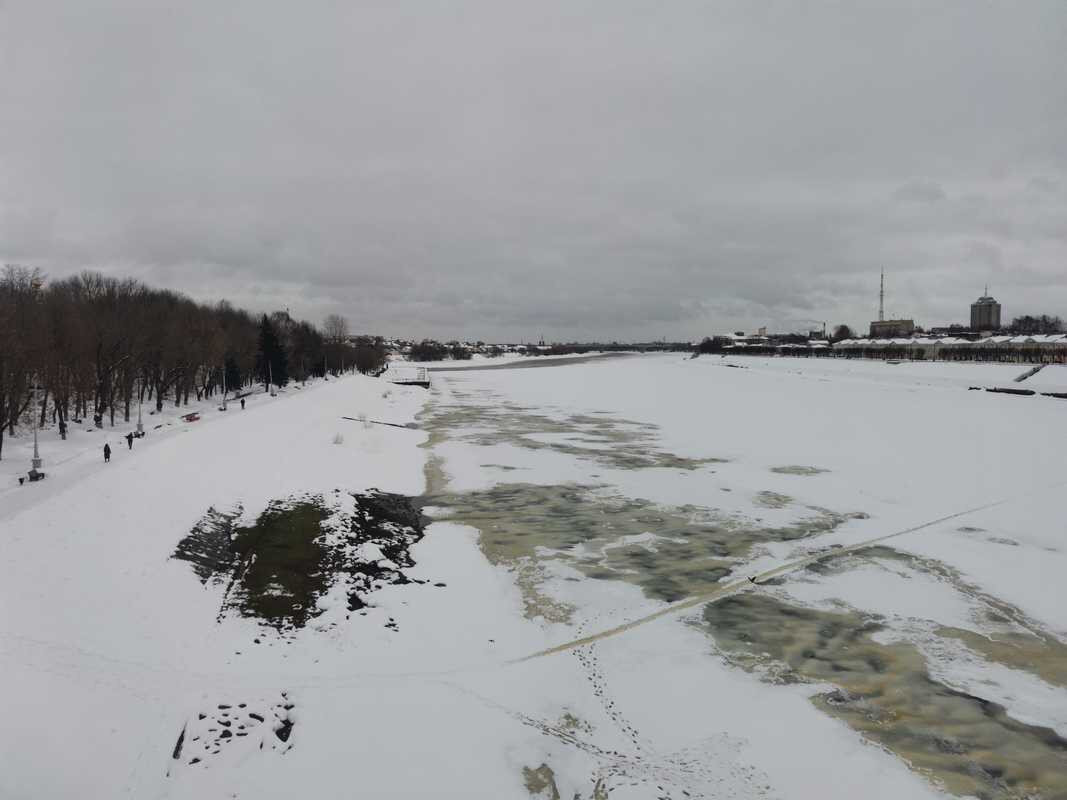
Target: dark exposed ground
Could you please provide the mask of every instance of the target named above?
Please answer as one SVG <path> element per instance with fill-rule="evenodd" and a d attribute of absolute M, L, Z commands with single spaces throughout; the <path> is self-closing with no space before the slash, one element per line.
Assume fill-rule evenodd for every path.
<path fill-rule="evenodd" d="M 295 704 L 286 691 L 272 697 L 243 697 L 222 702 L 204 703 L 186 722 L 179 734 L 171 754 L 174 763 L 168 771 L 169 776 L 174 768 L 187 767 L 199 770 L 210 768 L 220 754 L 235 756 L 234 750 L 240 753 L 239 758 L 248 758 L 272 752 L 284 755 L 293 747 L 296 724 L 294 714 Z"/>
<path fill-rule="evenodd" d="M 368 595 L 383 585 L 409 582 L 402 570 L 414 564 L 409 548 L 423 537 L 423 519 L 409 497 L 375 491 L 349 495 L 353 503 L 338 503 L 340 492 L 328 501 L 317 494 L 272 502 L 252 523 L 242 521 L 240 505 L 230 512 L 211 508 L 179 545 L 172 557 L 188 562 L 203 583 L 226 585 L 218 618 L 232 611 L 247 617 L 254 617 L 279 630 L 300 628 L 322 612 L 317 601 L 339 582 L 345 582 L 350 612 L 366 605 Z M 376 545 L 384 559 L 363 557 L 361 545 Z"/>

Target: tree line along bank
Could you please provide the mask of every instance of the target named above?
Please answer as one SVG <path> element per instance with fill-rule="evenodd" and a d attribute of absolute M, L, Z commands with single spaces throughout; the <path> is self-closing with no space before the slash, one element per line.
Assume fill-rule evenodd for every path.
<path fill-rule="evenodd" d="M 386 349 L 379 336 L 351 339 L 345 319 L 332 314 L 321 329 L 306 321 L 292 319 L 286 311 L 257 316 L 223 301 L 207 306 L 177 292 L 151 288 L 137 281 L 88 272 L 49 283 L 38 270 L 8 265 L 0 275 L 0 457 L 5 433 L 13 437 L 20 422 L 35 420 L 38 425 L 91 417 L 97 425 L 114 424 L 117 416 L 127 423 L 137 402 L 154 403 L 158 411 L 168 402 L 178 406 L 227 390 L 240 393 L 256 383 L 283 385 L 290 381 L 354 370 L 375 374 L 386 366 Z M 35 382 L 39 407 L 32 408 Z"/>

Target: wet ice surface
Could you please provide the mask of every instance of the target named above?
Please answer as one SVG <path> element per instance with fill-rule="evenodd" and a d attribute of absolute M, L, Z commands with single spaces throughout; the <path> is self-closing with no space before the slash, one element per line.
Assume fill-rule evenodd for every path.
<path fill-rule="evenodd" d="M 1048 727 L 1024 724 L 1007 714 L 1004 707 L 976 694 L 955 689 L 933 677 L 921 648 L 905 640 L 881 643 L 876 635 L 885 629 L 879 620 L 852 611 L 825 611 L 797 606 L 768 595 L 749 592 L 706 605 L 702 617 L 718 646 L 735 663 L 757 671 L 771 682 L 811 681 L 838 687 L 815 697 L 819 706 L 900 755 L 945 785 L 953 794 L 986 798 L 1062 797 L 1067 790 L 1067 741 Z"/>
<path fill-rule="evenodd" d="M 548 585 L 558 578 L 555 567 L 573 570 L 592 580 L 631 582 L 656 601 L 672 601 L 713 586 L 759 542 L 797 540 L 834 528 L 857 514 L 840 514 L 816 507 L 799 509 L 802 518 L 776 529 L 761 528 L 749 519 L 694 506 L 668 507 L 644 499 L 627 497 L 605 484 L 502 482 L 474 492 L 448 492 L 447 459 L 430 457 L 424 510 L 432 519 L 472 526 L 479 531 L 478 544 L 490 562 L 508 569 L 522 593 L 526 617 L 583 631 L 589 620 L 587 612 L 555 597 Z M 572 653 L 594 705 L 577 716 L 566 710 L 556 723 L 499 708 L 568 748 L 582 753 L 597 766 L 577 780 L 573 773 L 562 779 L 557 773 L 560 756 L 521 767 L 522 784 L 532 796 L 603 800 L 609 796 L 673 798 L 776 798 L 767 776 L 743 757 L 747 741 L 724 731 L 710 732 L 681 747 L 662 749 L 630 722 L 613 697 L 612 683 L 599 660 L 599 647 L 591 644 Z M 692 472 L 724 463 L 719 457 L 683 457 L 659 447 L 656 427 L 598 413 L 544 414 L 494 398 L 489 404 L 434 404 L 422 417 L 433 447 L 452 440 L 487 448 L 505 444 L 522 450 L 580 459 L 606 471 L 664 469 Z M 488 463 L 484 466 L 506 476 L 524 468 L 505 463 Z"/>
<path fill-rule="evenodd" d="M 892 752 L 934 784 L 951 794 L 993 799 L 1067 797 L 1067 741 L 1057 729 L 1057 710 L 1042 712 L 1032 698 L 1049 698 L 1053 709 L 1063 707 L 1065 648 L 1061 641 L 1017 609 L 978 590 L 937 559 L 921 559 L 885 547 L 812 566 L 798 580 L 811 584 L 876 557 L 935 580 L 976 610 L 962 627 L 941 623 L 937 607 L 904 622 L 855 609 L 831 596 L 804 600 L 787 592 L 793 576 L 776 579 L 768 589 L 727 597 L 706 606 L 700 623 L 726 660 L 772 685 L 806 683 L 827 687 L 812 698 L 817 707 Z M 523 591 L 527 616 L 561 623 L 583 618 L 585 610 L 559 596 L 559 566 L 593 579 L 634 583 L 648 598 L 669 603 L 707 592 L 759 556 L 788 554 L 779 546 L 831 533 L 846 521 L 867 517 L 862 511 L 831 511 L 770 489 L 754 492 L 748 514 L 697 504 L 669 506 L 621 493 L 611 482 L 557 484 L 513 481 L 507 474 L 515 465 L 489 463 L 501 472 L 500 482 L 478 491 L 446 492 L 443 474 L 428 498 L 440 517 L 478 528 L 482 550 L 492 562 L 510 568 Z M 486 394 L 455 392 L 460 403 L 442 404 L 427 416 L 434 445 L 452 439 L 483 448 L 501 445 L 563 454 L 606 470 L 727 469 L 727 459 L 673 455 L 659 444 L 656 426 L 606 415 L 549 413 Z M 550 762 L 523 768 L 527 789 L 539 796 L 559 796 Z M 814 465 L 771 466 L 771 474 L 810 479 L 830 471 Z M 788 524 L 768 525 L 760 517 L 762 509 L 792 512 Z M 624 784 L 601 774 L 590 797 Z M 593 646 L 574 651 L 583 668 L 593 673 Z"/>
<path fill-rule="evenodd" d="M 605 466 L 623 469 L 638 469 L 655 467 L 691 470 L 710 464 L 722 463 L 724 459 L 710 456 L 699 458 L 681 456 L 659 448 L 655 425 L 631 420 L 612 418 L 605 414 L 583 413 L 546 414 L 541 410 L 522 406 L 494 396 L 476 398 L 458 392 L 459 402 L 436 405 L 425 420 L 436 439 L 453 438 L 486 447 L 498 444 L 509 444 L 531 450 L 545 450 L 590 460 Z"/>
<path fill-rule="evenodd" d="M 622 580 L 638 584 L 651 599 L 673 602 L 708 591 L 750 556 L 755 546 L 770 542 L 791 542 L 831 531 L 848 520 L 864 516 L 859 513 L 844 514 L 813 507 L 801 510 L 806 515 L 782 527 L 760 527 L 753 519 L 697 507 L 668 508 L 643 499 L 622 497 L 597 486 L 500 483 L 485 491 L 429 495 L 426 502 L 442 509 L 439 517 L 479 528 L 481 548 L 492 562 L 513 567 L 527 595 L 528 615 L 565 619 L 536 588 L 534 580 L 546 561 L 562 562 L 595 579 Z"/>
<path fill-rule="evenodd" d="M 812 476 L 829 471 L 817 467 L 798 465 L 788 465 L 784 466 L 779 466 L 771 468 L 771 472 L 781 474 L 803 476 Z"/>

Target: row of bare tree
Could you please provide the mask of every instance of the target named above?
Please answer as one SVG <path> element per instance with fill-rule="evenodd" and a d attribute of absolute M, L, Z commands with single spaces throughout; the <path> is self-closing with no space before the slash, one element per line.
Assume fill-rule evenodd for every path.
<path fill-rule="evenodd" d="M 158 411 L 169 401 L 178 406 L 209 397 L 223 389 L 238 392 L 257 382 L 283 384 L 342 370 L 379 371 L 386 358 L 380 338 L 350 343 L 346 321 L 332 315 L 321 332 L 309 322 L 292 320 L 286 311 L 258 318 L 223 301 L 208 307 L 176 292 L 149 288 L 137 281 L 90 272 L 47 283 L 38 270 L 8 265 L 0 275 L 0 457 L 5 433 L 14 436 L 18 425 L 31 420 L 40 426 L 90 418 L 99 426 L 116 423 L 116 414 L 127 423 L 137 402 L 153 403 Z M 31 409 L 36 381 L 39 406 Z"/>

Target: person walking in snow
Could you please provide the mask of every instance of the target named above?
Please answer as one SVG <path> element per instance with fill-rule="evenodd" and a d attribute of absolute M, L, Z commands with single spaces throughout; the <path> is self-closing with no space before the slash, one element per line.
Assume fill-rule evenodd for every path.
<path fill-rule="evenodd" d="M 240 401 L 242 410 L 246 409 L 245 408 L 245 399 L 242 397 Z"/>
<path fill-rule="evenodd" d="M 133 433 L 129 432 L 125 437 L 127 441 L 129 450 L 132 450 L 132 445 L 134 437 Z"/>
<path fill-rule="evenodd" d="M 105 443 L 103 450 L 105 463 L 109 463 L 111 453 L 111 449 L 109 443 Z"/>

